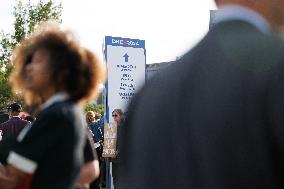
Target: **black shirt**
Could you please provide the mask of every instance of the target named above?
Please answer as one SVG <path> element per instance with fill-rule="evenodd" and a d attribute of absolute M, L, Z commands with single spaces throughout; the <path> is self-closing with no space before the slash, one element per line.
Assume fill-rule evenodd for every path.
<path fill-rule="evenodd" d="M 84 163 L 86 163 L 94 160 L 98 160 L 98 159 L 95 149 L 91 131 L 87 128 L 87 138 L 86 143 L 84 147 Z"/>
<path fill-rule="evenodd" d="M 70 101 L 64 101 L 55 103 L 42 111 L 38 116 L 33 125 L 24 137 L 19 135 L 17 144 L 13 146 L 7 160 L 8 163 L 25 172 L 33 175 L 31 185 L 31 189 L 73 189 L 83 163 L 83 147 L 86 141 L 85 124 L 80 108 Z"/>

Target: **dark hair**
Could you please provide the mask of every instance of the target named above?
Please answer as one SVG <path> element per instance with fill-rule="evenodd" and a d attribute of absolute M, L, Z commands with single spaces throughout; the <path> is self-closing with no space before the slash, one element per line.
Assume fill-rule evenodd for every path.
<path fill-rule="evenodd" d="M 15 57 L 12 61 L 14 68 L 10 78 L 14 91 L 20 91 L 25 94 L 25 99 L 28 104 L 34 104 L 36 99 L 40 102 L 40 97 L 26 90 L 25 71 L 25 67 L 31 60 L 36 50 L 42 49 L 46 49 L 50 56 L 49 66 L 52 82 L 54 83 L 56 91 L 64 91 L 68 93 L 73 101 L 77 101 L 86 100 L 98 94 L 98 84 L 104 82 L 105 76 L 105 72 L 104 67 L 98 60 L 95 54 L 88 50 L 80 46 L 79 42 L 74 37 L 71 32 L 62 30 L 60 28 L 57 24 L 46 22 L 39 26 L 35 32 L 29 37 L 24 40 L 21 44 L 14 52 Z"/>
<path fill-rule="evenodd" d="M 17 112 L 21 112 L 22 108 L 20 104 L 16 103 L 13 103 L 9 105 L 7 109 L 10 110 Z"/>

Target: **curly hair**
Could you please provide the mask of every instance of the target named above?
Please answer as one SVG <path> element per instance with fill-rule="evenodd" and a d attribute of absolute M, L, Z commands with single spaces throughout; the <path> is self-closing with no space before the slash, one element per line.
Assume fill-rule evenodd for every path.
<path fill-rule="evenodd" d="M 95 113 L 92 111 L 88 111 L 85 116 L 86 116 L 86 120 L 87 124 L 89 124 L 95 121 Z"/>
<path fill-rule="evenodd" d="M 105 66 L 99 62 L 95 54 L 85 48 L 81 47 L 80 43 L 75 38 L 73 34 L 69 31 L 60 29 L 59 25 L 52 22 L 44 22 L 34 31 L 32 35 L 27 38 L 15 49 L 11 63 L 13 67 L 12 73 L 10 77 L 10 81 L 12 84 L 13 91 L 17 93 L 21 92 L 24 95 L 26 103 L 30 105 L 41 104 L 42 99 L 39 95 L 27 90 L 26 87 L 25 72 L 25 68 L 32 59 L 35 52 L 40 49 L 46 49 L 50 56 L 49 65 L 49 70 L 51 78 L 57 92 L 62 91 L 67 92 L 71 98 L 75 102 L 89 99 L 93 97 L 97 97 L 99 83 L 103 83 L 105 80 Z"/>

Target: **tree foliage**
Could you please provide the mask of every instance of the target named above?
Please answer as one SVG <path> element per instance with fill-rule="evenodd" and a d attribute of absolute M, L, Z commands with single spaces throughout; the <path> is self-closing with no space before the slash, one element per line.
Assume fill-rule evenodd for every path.
<path fill-rule="evenodd" d="M 55 20 L 61 23 L 62 7 L 62 3 L 55 3 L 54 0 L 49 0 L 45 1 L 41 0 L 36 4 L 32 4 L 30 0 L 24 4 L 22 0 L 17 0 L 13 10 L 14 21 L 13 25 L 13 29 L 11 33 L 0 32 L 0 109 L 4 109 L 9 101 L 14 101 L 16 97 L 12 95 L 11 89 L 8 83 L 8 77 L 10 73 L 13 68 L 12 66 L 8 66 L 14 49 L 22 40 L 30 35 L 38 23 L 51 19 Z"/>
<path fill-rule="evenodd" d="M 86 103 L 85 108 L 84 106 L 84 110 L 85 112 L 89 111 L 93 111 L 102 114 L 100 115 L 104 115 L 104 105 L 93 104 L 91 103 Z"/>

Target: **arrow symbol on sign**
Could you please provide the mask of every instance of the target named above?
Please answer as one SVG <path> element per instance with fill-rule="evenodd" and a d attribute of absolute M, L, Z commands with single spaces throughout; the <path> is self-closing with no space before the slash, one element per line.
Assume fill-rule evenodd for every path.
<path fill-rule="evenodd" d="M 125 62 L 128 62 L 129 55 L 126 53 L 125 54 L 123 57 L 125 58 Z"/>

